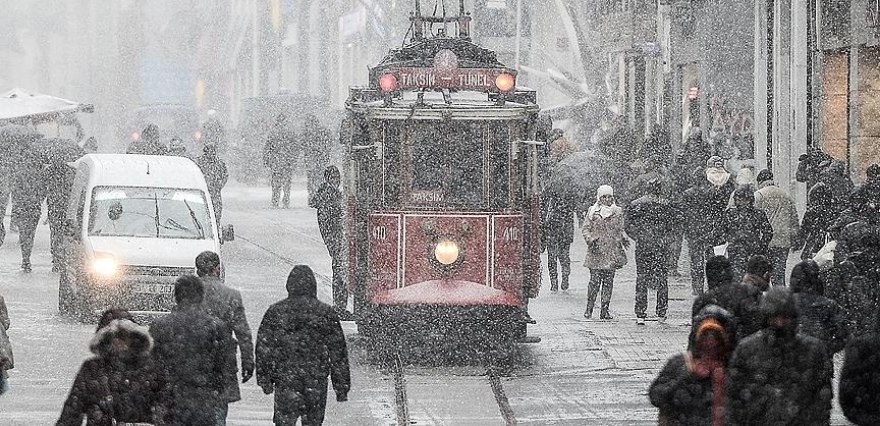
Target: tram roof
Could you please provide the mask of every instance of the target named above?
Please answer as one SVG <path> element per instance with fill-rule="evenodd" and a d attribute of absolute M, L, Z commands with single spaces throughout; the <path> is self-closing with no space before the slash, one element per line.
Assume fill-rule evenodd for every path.
<path fill-rule="evenodd" d="M 418 92 L 404 92 L 401 97 L 394 98 L 390 104 L 386 104 L 386 99 L 364 100 L 350 99 L 346 106 L 349 111 L 362 114 L 368 119 L 407 120 L 509 120 L 524 119 L 540 110 L 537 104 L 520 100 L 507 100 L 502 104 L 491 98 L 485 93 L 462 91 L 449 94 L 449 102 L 445 99 L 443 93 L 425 91 L 421 100 Z"/>

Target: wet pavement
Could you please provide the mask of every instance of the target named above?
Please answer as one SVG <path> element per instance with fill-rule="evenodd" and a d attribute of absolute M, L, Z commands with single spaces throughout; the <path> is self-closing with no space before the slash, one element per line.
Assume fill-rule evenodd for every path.
<path fill-rule="evenodd" d="M 613 321 L 588 320 L 583 317 L 588 275 L 581 262 L 586 249 L 580 237 L 572 247 L 573 271 L 569 292 L 549 293 L 546 274 L 540 297 L 532 301 L 529 311 L 539 323 L 529 327 L 529 334 L 541 338 L 541 343 L 519 345 L 494 385 L 482 360 L 426 363 L 416 359 L 402 359 L 402 384 L 395 380 L 395 370 L 380 362 L 351 322 L 345 324 L 352 365 L 352 390 L 346 403 L 337 403 L 330 392 L 325 425 L 397 425 L 400 414 L 400 389 L 405 389 L 406 410 L 411 425 L 501 425 L 514 423 L 524 425 L 656 425 L 657 412 L 647 400 L 647 388 L 668 357 L 685 349 L 691 300 L 689 278 L 671 278 L 669 319 L 665 325 L 650 320 L 644 327 L 634 323 L 634 261 L 617 273 L 612 306 Z M 81 361 L 89 356 L 87 345 L 95 326 L 71 321 L 57 314 L 57 275 L 52 273 L 48 249 L 48 226 L 40 226 L 31 275 L 19 273 L 17 236 L 11 233 L 0 250 L 0 292 L 6 299 L 12 323 L 9 333 L 15 347 L 16 369 L 10 372 L 10 392 L 0 397 L 0 425 L 53 425 Z M 224 246 L 223 254 L 228 284 L 241 290 L 249 322 L 255 334 L 263 312 L 272 303 L 286 296 L 284 284 L 292 264 L 309 263 L 320 277 L 319 298 L 330 302 L 330 259 L 319 237 L 314 210 L 307 208 L 304 185 L 298 181 L 290 210 L 268 208 L 269 189 L 234 185 L 224 190 L 224 222 L 236 226 L 237 240 Z M 230 406 L 228 425 L 272 425 L 272 397 L 263 395 L 253 380 L 242 387 L 243 400 Z M 835 404 L 834 424 L 846 424 Z M 506 414 L 498 396 L 499 388 L 510 410 Z M 682 256 L 680 271 L 687 271 L 686 256 Z M 655 300 L 649 295 L 649 313 Z"/>

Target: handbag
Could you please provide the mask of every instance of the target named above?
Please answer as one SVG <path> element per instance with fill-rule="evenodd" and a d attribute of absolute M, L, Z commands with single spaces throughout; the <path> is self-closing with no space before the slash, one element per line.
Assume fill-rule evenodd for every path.
<path fill-rule="evenodd" d="M 624 267 L 628 261 L 626 251 L 624 247 L 622 241 L 616 245 L 616 249 L 610 266 L 615 269 L 620 269 Z"/>

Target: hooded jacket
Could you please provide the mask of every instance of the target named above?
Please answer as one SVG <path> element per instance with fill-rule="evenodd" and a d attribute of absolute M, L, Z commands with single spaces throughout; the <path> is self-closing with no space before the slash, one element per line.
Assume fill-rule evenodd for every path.
<path fill-rule="evenodd" d="M 256 347 L 256 371 L 257 383 L 262 387 L 272 386 L 289 389 L 320 386 L 326 389 L 326 381 L 329 374 L 337 396 L 347 394 L 350 388 L 350 374 L 345 337 L 338 318 L 333 308 L 317 300 L 317 283 L 311 269 L 303 265 L 298 265 L 290 272 L 287 283 L 288 298 L 270 306 L 263 318 L 258 331 Z"/>
<path fill-rule="evenodd" d="M 796 205 L 789 195 L 771 181 L 759 182 L 759 188 L 755 195 L 755 207 L 764 212 L 771 224 L 773 235 L 768 247 L 777 248 L 789 248 L 796 244 L 800 225 Z"/>
<path fill-rule="evenodd" d="M 828 425 L 830 420 L 833 366 L 822 341 L 796 332 L 798 311 L 795 297 L 784 288 L 773 288 L 764 295 L 761 304 L 762 314 L 768 319 L 780 314 L 795 318 L 789 328 L 777 330 L 770 327 L 765 322 L 765 328 L 740 342 L 730 362 L 727 386 L 727 401 L 728 425 L 780 425 Z"/>
<path fill-rule="evenodd" d="M 99 330 L 91 341 L 90 348 L 95 356 L 85 361 L 78 372 L 56 425 L 81 425 L 85 416 L 88 426 L 108 426 L 121 422 L 153 422 L 160 403 L 161 392 L 165 385 L 164 380 L 150 356 L 153 341 L 146 329 L 126 320 L 114 320 L 107 326 Z M 118 338 L 128 339 L 129 344 L 126 350 L 120 351 L 114 347 L 113 341 Z"/>
<path fill-rule="evenodd" d="M 689 340 L 689 352 L 671 357 L 649 388 L 649 397 L 652 404 L 659 408 L 661 423 L 665 426 L 683 426 L 712 425 L 713 415 L 713 403 L 717 405 L 713 387 L 713 376 L 697 374 L 693 368 L 694 360 L 702 357 L 696 348 L 697 329 L 707 320 L 714 320 L 723 328 L 729 347 L 728 357 L 736 345 L 736 330 L 734 318 L 726 311 L 718 306 L 710 305 L 701 310 L 693 319 L 693 327 Z M 725 357 L 722 361 L 724 365 L 729 359 Z"/>

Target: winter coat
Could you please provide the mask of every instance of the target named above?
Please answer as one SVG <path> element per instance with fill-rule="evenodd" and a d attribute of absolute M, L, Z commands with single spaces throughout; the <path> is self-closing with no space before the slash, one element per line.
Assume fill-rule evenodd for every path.
<path fill-rule="evenodd" d="M 201 170 L 205 178 L 209 193 L 215 206 L 215 214 L 217 205 L 222 205 L 221 193 L 228 181 L 229 175 L 227 167 L 224 161 L 215 154 L 203 154 L 196 159 L 196 163 Z"/>
<path fill-rule="evenodd" d="M 718 230 L 720 240 L 729 243 L 728 252 L 739 252 L 751 255 L 766 254 L 773 235 L 773 230 L 765 213 L 751 206 L 747 207 L 733 208 L 726 210 L 722 216 Z"/>
<path fill-rule="evenodd" d="M 625 210 L 624 221 L 626 233 L 640 245 L 644 247 L 667 247 L 679 221 L 677 210 L 652 196 L 645 196 L 636 200 Z"/>
<path fill-rule="evenodd" d="M 304 148 L 305 157 L 308 161 L 308 165 L 309 169 L 317 171 L 323 171 L 325 167 L 329 164 L 331 151 L 331 146 L 333 137 L 330 131 L 323 127 L 318 123 L 308 123 L 303 133 L 301 144 Z"/>
<path fill-rule="evenodd" d="M 314 280 L 298 279 L 295 275 L 295 267 L 287 282 L 288 298 L 270 306 L 263 318 L 258 331 L 256 347 L 256 371 L 257 383 L 265 389 L 269 386 L 298 389 L 304 387 L 326 386 L 326 380 L 329 374 L 337 396 L 347 394 L 351 385 L 349 365 L 345 337 L 336 313 L 332 307 L 317 300 L 317 284 Z"/>
<path fill-rule="evenodd" d="M 710 221 L 714 213 L 710 210 L 709 199 L 709 192 L 705 185 L 698 185 L 688 188 L 682 195 L 681 201 L 677 206 L 683 221 L 688 225 L 684 227 L 684 233 L 688 241 L 696 243 L 710 242 L 714 227 L 714 222 Z"/>
<path fill-rule="evenodd" d="M 624 234 L 623 211 L 620 207 L 614 206 L 612 214 L 607 219 L 597 214 L 585 219 L 582 233 L 587 245 L 587 252 L 584 264 L 586 268 L 610 270 L 619 269 L 626 261 L 626 254 L 623 244 L 626 239 Z"/>
<path fill-rule="evenodd" d="M 147 330 L 127 320 L 114 320 L 107 326 L 99 330 L 92 340 L 90 347 L 95 356 L 85 361 L 80 367 L 56 425 L 61 426 L 80 426 L 84 417 L 88 426 L 108 426 L 123 422 L 135 423 L 139 422 L 150 423 L 156 421 L 160 409 L 161 393 L 165 388 L 165 380 L 157 363 L 151 358 L 150 353 L 153 343 Z M 120 353 L 111 348 L 113 339 L 126 336 L 130 339 L 129 349 Z"/>
<path fill-rule="evenodd" d="M 824 244 L 831 227 L 842 211 L 843 206 L 836 202 L 828 186 L 823 183 L 819 183 L 810 190 L 808 200 L 808 207 L 803 217 L 796 247 L 803 247 L 802 259 L 810 259 L 819 251 Z"/>
<path fill-rule="evenodd" d="M 655 170 L 647 171 L 637 176 L 628 189 L 627 195 L 635 199 L 648 195 L 648 183 L 654 180 L 659 181 L 661 186 L 661 196 L 665 199 L 671 199 L 675 194 L 671 173 L 665 167 L 659 166 Z"/>
<path fill-rule="evenodd" d="M 651 403 L 659 409 L 660 424 L 664 426 L 708 426 L 712 424 L 714 392 L 711 376 L 701 377 L 693 372 L 687 365 L 700 355 L 694 351 L 696 331 L 692 330 L 689 339 L 689 352 L 676 355 L 669 359 L 651 385 L 648 392 Z M 694 317 L 693 323 L 695 329 L 704 319 L 711 318 L 717 320 L 730 335 L 731 347 L 735 347 L 735 323 L 730 314 L 714 305 Z"/>
<path fill-rule="evenodd" d="M 873 248 L 852 254 L 834 270 L 841 286 L 839 293 L 839 302 L 844 309 L 849 335 L 856 336 L 875 332 L 878 326 L 877 315 L 877 308 L 880 297 L 878 290 L 880 286 L 880 251 Z"/>
<path fill-rule="evenodd" d="M 177 305 L 168 315 L 155 321 L 149 329 L 155 343 L 153 357 L 167 383 L 167 388 L 163 396 L 162 404 L 167 413 L 167 421 L 173 425 L 196 424 L 209 424 L 214 415 L 212 410 L 220 404 L 226 388 L 226 381 L 230 374 L 229 367 L 235 360 L 230 361 L 230 352 L 229 348 L 232 344 L 227 340 L 230 333 L 219 319 L 204 312 L 202 305 Z"/>
<path fill-rule="evenodd" d="M 10 320 L 4 298 L 0 295 L 0 379 L 2 379 L 6 370 L 14 368 L 14 358 L 12 345 L 8 338 L 7 331 L 10 326 Z"/>
<path fill-rule="evenodd" d="M 273 173 L 292 173 L 298 155 L 295 134 L 283 126 L 277 126 L 267 135 L 267 142 L 264 148 L 263 157 L 264 165 L 270 169 Z"/>
<path fill-rule="evenodd" d="M 579 204 L 579 200 L 566 191 L 559 189 L 546 191 L 544 198 L 543 211 L 542 236 L 546 244 L 569 245 L 574 241 L 574 230 L 575 214 Z"/>
<path fill-rule="evenodd" d="M 848 337 L 848 333 L 843 308 L 836 302 L 824 297 L 824 284 L 819 276 L 818 266 L 814 262 L 809 261 L 799 263 L 792 271 L 790 283 L 790 289 L 795 295 L 799 313 L 800 332 L 818 339 L 825 343 L 829 356 L 843 349 Z M 808 273 L 807 269 L 812 269 Z"/>
<path fill-rule="evenodd" d="M 322 237 L 325 244 L 332 258 L 342 254 L 344 247 L 344 232 L 342 194 L 338 188 L 324 182 L 318 189 L 312 201 L 312 206 L 317 209 L 317 220 Z"/>
<path fill-rule="evenodd" d="M 768 426 L 796 425 L 805 426 L 829 424 L 831 406 L 833 366 L 822 342 L 815 338 L 800 334 L 783 339 L 769 329 L 763 329 L 740 342 L 730 362 L 727 386 L 727 398 L 728 425 L 733 426 L 763 425 Z"/>
<path fill-rule="evenodd" d="M 29 217 L 37 217 L 41 215 L 43 202 L 46 198 L 46 187 L 43 161 L 38 154 L 25 147 L 20 161 L 14 165 L 12 187 L 12 213 L 14 218 Z"/>
<path fill-rule="evenodd" d="M 861 336 L 850 341 L 846 347 L 839 385 L 839 402 L 846 419 L 860 426 L 876 425 L 880 424 L 880 334 L 875 332 Z"/>
<path fill-rule="evenodd" d="M 736 323 L 737 339 L 741 340 L 761 329 L 763 325 L 763 318 L 759 310 L 759 305 L 762 293 L 760 289 L 753 285 L 745 283 L 728 283 L 718 287 L 709 289 L 694 300 L 692 307 L 692 316 L 697 316 L 706 306 L 715 305 L 728 311 Z"/>
<path fill-rule="evenodd" d="M 799 218 L 795 203 L 787 193 L 778 187 L 772 184 L 764 183 L 755 194 L 755 207 L 764 212 L 771 225 L 773 235 L 768 247 L 779 248 L 789 248 L 796 244 L 796 239 L 799 232 Z"/>
<path fill-rule="evenodd" d="M 69 195 L 71 190 L 76 173 L 75 169 L 63 163 L 61 164 L 53 164 L 46 168 L 44 174 L 44 178 L 47 185 L 46 195 L 47 199 L 48 216 L 49 220 L 58 222 L 62 221 L 67 211 Z"/>
<path fill-rule="evenodd" d="M 226 369 L 226 401 L 233 402 L 241 399 L 237 375 L 238 367 L 236 361 L 236 348 L 241 352 L 241 361 L 243 369 L 252 369 L 254 365 L 253 342 L 250 328 L 247 321 L 241 295 L 239 291 L 226 286 L 220 278 L 213 276 L 204 276 L 200 278 L 204 284 L 205 292 L 202 306 L 207 313 L 223 322 L 227 333 L 226 340 L 229 344 L 227 361 L 231 362 Z"/>

